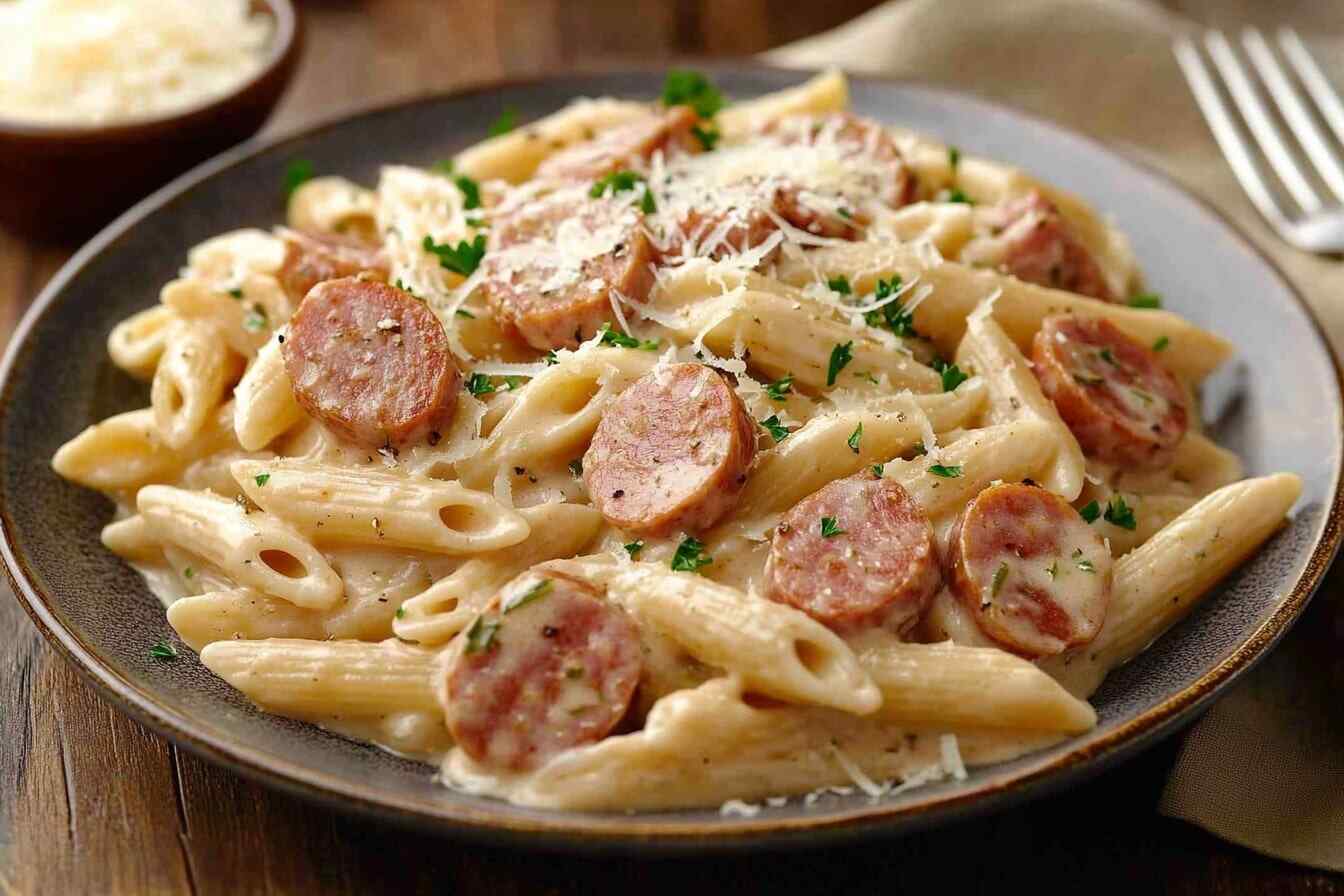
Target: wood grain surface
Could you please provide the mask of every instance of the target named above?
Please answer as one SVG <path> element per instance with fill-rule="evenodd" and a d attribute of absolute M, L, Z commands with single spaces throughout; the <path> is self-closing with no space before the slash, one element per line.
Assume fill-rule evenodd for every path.
<path fill-rule="evenodd" d="M 186 754 L 110 708 L 44 643 L 4 585 L 0 589 L 0 894 L 290 894 L 587 894 L 597 892 L 816 892 L 820 893 L 1034 891 L 1257 894 L 1344 894 L 1340 878 L 1261 857 L 1156 814 L 1154 807 L 1176 746 L 1170 742 L 1088 784 L 1026 808 L 927 834 L 828 851 L 696 860 L 584 859 L 486 849 L 338 815 L 264 788 Z M 460 0 L 312 0 L 303 4 L 309 44 L 297 81 L 268 130 L 281 132 L 388 99 L 586 62 L 750 53 L 838 24 L 874 4 L 865 0 Z M 74 246 L 39 246 L 0 232 L 0 341 Z"/>

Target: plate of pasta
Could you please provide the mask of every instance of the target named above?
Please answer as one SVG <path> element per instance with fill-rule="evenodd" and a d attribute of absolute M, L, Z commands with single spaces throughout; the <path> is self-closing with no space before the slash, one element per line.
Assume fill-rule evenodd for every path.
<path fill-rule="evenodd" d="M 5 562 L 39 626 L 119 705 L 185 745 L 248 774 L 339 805 L 470 834 L 537 843 L 725 846 L 906 828 L 1001 805 L 1076 779 L 1175 729 L 1266 651 L 1300 613 L 1338 547 L 1341 410 L 1338 368 L 1310 313 L 1274 269 L 1214 215 L 1158 176 L 1081 138 L 982 102 L 918 85 L 727 65 L 718 68 L 569 76 L 402 104 L 220 157 L 143 202 L 77 255 L 26 316 L 5 360 L 0 439 Z"/>

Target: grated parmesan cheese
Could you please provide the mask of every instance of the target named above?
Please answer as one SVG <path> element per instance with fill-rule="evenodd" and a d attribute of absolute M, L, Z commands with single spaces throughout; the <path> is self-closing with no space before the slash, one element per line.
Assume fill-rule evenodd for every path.
<path fill-rule="evenodd" d="M 187 109 L 230 92 L 262 68 L 274 28 L 270 15 L 253 13 L 249 0 L 11 0 L 0 4 L 0 117 L 36 123 L 93 125 L 162 116 Z"/>

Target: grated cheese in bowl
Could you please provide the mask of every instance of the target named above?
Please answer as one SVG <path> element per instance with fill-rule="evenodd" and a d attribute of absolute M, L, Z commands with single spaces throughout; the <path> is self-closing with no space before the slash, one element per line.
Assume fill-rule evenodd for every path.
<path fill-rule="evenodd" d="M 46 125 L 93 125 L 153 118 L 185 110 L 229 93 L 263 68 L 274 29 L 272 16 L 254 10 L 249 0 L 5 0 L 0 3 L 0 119 Z"/>

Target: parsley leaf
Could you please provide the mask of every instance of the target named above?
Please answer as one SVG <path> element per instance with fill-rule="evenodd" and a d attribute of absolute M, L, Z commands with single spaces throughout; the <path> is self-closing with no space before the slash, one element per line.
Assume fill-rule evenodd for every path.
<path fill-rule="evenodd" d="M 244 294 L 242 288 L 235 288 L 228 290 L 228 295 L 233 298 L 238 300 L 242 299 Z"/>
<path fill-rule="evenodd" d="M 466 642 L 465 653 L 470 654 L 482 652 L 490 648 L 494 640 L 495 635 L 501 624 L 499 621 L 486 622 L 484 615 L 477 617 L 466 633 Z"/>
<path fill-rule="evenodd" d="M 940 372 L 943 392 L 953 392 L 958 386 L 969 378 L 968 374 L 964 372 L 954 363 L 948 363 L 939 358 L 935 358 L 932 363 L 933 370 Z"/>
<path fill-rule="evenodd" d="M 828 288 L 833 291 L 843 295 L 852 295 L 852 289 L 848 278 L 844 275 L 839 275 L 828 279 L 827 284 Z"/>
<path fill-rule="evenodd" d="M 845 533 L 845 530 L 839 528 L 835 517 L 821 517 L 820 530 L 822 538 L 830 538 Z"/>
<path fill-rule="evenodd" d="M 786 400 L 786 395 L 791 392 L 794 378 L 792 374 L 789 374 L 767 385 L 766 390 L 767 396 L 774 401 L 782 402 Z"/>
<path fill-rule="evenodd" d="M 1093 500 L 1078 511 L 1083 520 L 1089 524 L 1093 522 L 1099 517 L 1101 512 L 1100 507 L 1097 501 Z"/>
<path fill-rule="evenodd" d="M 694 71 L 673 69 L 666 74 L 661 100 L 665 106 L 690 105 L 701 118 L 711 118 L 725 106 L 726 102 L 721 92 L 701 73 Z"/>
<path fill-rule="evenodd" d="M 515 597 L 511 596 L 501 603 L 501 614 L 506 614 L 536 600 L 546 596 L 554 589 L 554 582 L 550 579 L 542 579 L 520 596 Z"/>
<path fill-rule="evenodd" d="M 176 659 L 179 655 L 177 650 L 174 645 L 165 639 L 159 642 L 149 649 L 149 656 L 154 659 L 160 661 L 170 661 Z"/>
<path fill-rule="evenodd" d="M 558 359 L 554 350 L 549 350 L 543 357 L 545 366 L 553 366 L 559 363 Z"/>
<path fill-rule="evenodd" d="M 884 471 L 884 464 L 879 463 L 872 466 L 870 469 L 874 476 L 879 479 L 883 477 Z"/>
<path fill-rule="evenodd" d="M 645 183 L 645 178 L 639 173 L 628 170 L 618 170 L 595 181 L 589 192 L 590 198 L 601 198 L 609 189 L 613 195 L 622 192 L 634 190 L 638 186 Z"/>
<path fill-rule="evenodd" d="M 500 136 L 514 130 L 517 125 L 518 112 L 515 106 L 506 105 L 498 116 L 488 129 L 488 136 L 493 137 Z"/>
<path fill-rule="evenodd" d="M 454 183 L 463 195 L 463 209 L 468 210 L 481 208 L 479 186 L 475 180 L 464 175 L 454 177 Z"/>
<path fill-rule="evenodd" d="M 860 450 L 860 441 L 862 437 L 863 426 L 861 421 L 856 427 L 847 440 L 848 447 L 855 453 L 858 454 Z"/>
<path fill-rule="evenodd" d="M 283 176 L 283 189 L 284 195 L 287 199 L 304 183 L 316 177 L 313 163 L 306 159 L 296 159 L 289 162 Z"/>
<path fill-rule="evenodd" d="M 692 135 L 698 140 L 703 148 L 706 152 L 713 151 L 716 145 L 721 138 L 721 132 L 717 129 L 713 127 L 703 128 L 698 125 L 694 125 L 691 130 Z"/>
<path fill-rule="evenodd" d="M 1110 499 L 1104 515 L 1105 520 L 1119 527 L 1132 531 L 1136 529 L 1137 523 L 1132 509 L 1126 503 L 1122 495 L 1117 494 Z"/>
<path fill-rule="evenodd" d="M 959 465 L 948 465 L 936 464 L 929 467 L 929 472 L 940 477 L 947 478 L 959 478 L 962 474 L 962 467 Z"/>
<path fill-rule="evenodd" d="M 948 161 L 953 174 L 955 175 L 959 166 L 961 155 L 959 148 L 955 146 L 948 146 Z"/>
<path fill-rule="evenodd" d="M 612 329 L 610 323 L 604 323 L 599 330 L 602 344 L 625 348 L 639 349 L 649 351 L 657 350 L 660 340 L 641 340 Z"/>
<path fill-rule="evenodd" d="M 404 607 L 398 607 L 394 614 L 395 618 L 401 619 L 405 617 L 406 612 Z"/>
<path fill-rule="evenodd" d="M 465 383 L 465 387 L 472 395 L 477 396 L 495 392 L 496 388 L 487 375 L 480 373 L 472 373 Z"/>
<path fill-rule="evenodd" d="M 696 572 L 702 567 L 713 563 L 713 558 L 703 554 L 704 544 L 692 536 L 688 536 L 678 546 L 670 563 L 672 571 Z"/>
<path fill-rule="evenodd" d="M 467 309 L 460 308 L 455 311 L 456 316 L 468 319 L 476 319 L 476 315 Z"/>
<path fill-rule="evenodd" d="M 913 314 L 906 311 L 899 301 L 892 301 L 878 309 L 865 313 L 865 322 L 870 326 L 880 328 L 885 327 L 898 337 L 912 337 L 917 335 L 913 325 Z M 878 279 L 875 290 L 875 299 L 879 301 L 899 292 L 902 280 L 898 275 L 889 280 Z"/>
<path fill-rule="evenodd" d="M 1165 350 L 1169 344 L 1169 338 L 1165 335 L 1161 336 L 1154 342 L 1152 347 L 1153 351 L 1158 352 Z"/>
<path fill-rule="evenodd" d="M 1141 293 L 1131 296 L 1127 302 L 1130 307 L 1146 309 L 1160 309 L 1162 306 L 1162 300 L 1160 294 L 1149 292 L 1147 293 Z"/>
<path fill-rule="evenodd" d="M 766 429 L 772 437 L 775 443 L 782 442 L 791 432 L 782 424 L 781 424 L 777 415 L 770 415 L 772 416 L 759 421 L 760 425 Z"/>
<path fill-rule="evenodd" d="M 945 201 L 949 203 L 957 203 L 971 205 L 975 203 L 959 188 L 952 188 L 949 192 Z"/>
<path fill-rule="evenodd" d="M 623 545 L 623 547 L 631 559 L 636 559 L 646 544 L 643 540 L 637 540 Z"/>
<path fill-rule="evenodd" d="M 272 475 L 268 473 L 262 473 L 256 475 L 253 480 L 258 487 L 264 487 L 269 481 Z"/>
<path fill-rule="evenodd" d="M 827 386 L 833 386 L 839 373 L 852 361 L 852 351 L 853 341 L 840 345 L 838 344 L 834 346 L 830 355 L 827 378 Z"/>
<path fill-rule="evenodd" d="M 486 251 L 486 241 L 484 235 L 477 235 L 471 244 L 460 240 L 455 248 L 449 244 L 436 244 L 431 236 L 425 235 L 422 245 L 425 250 L 437 256 L 441 267 L 465 277 L 470 276 L 477 268 Z"/>
<path fill-rule="evenodd" d="M 431 170 L 444 175 L 451 175 L 455 169 L 455 164 L 452 158 L 436 161 L 431 167 Z"/>
<path fill-rule="evenodd" d="M 182 574 L 184 578 L 189 580 L 193 578 L 195 573 L 193 568 L 190 566 L 186 566 L 183 570 Z"/>

